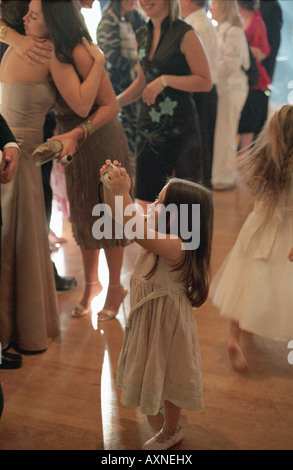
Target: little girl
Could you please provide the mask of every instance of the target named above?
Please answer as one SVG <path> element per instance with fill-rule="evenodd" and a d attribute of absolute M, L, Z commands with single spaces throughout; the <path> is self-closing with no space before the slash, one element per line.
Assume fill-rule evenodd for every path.
<path fill-rule="evenodd" d="M 228 353 L 233 368 L 238 371 L 246 371 L 248 365 L 240 346 L 241 330 L 279 341 L 293 340 L 293 264 L 292 238 L 293 204 L 293 106 L 285 105 L 276 111 L 255 142 L 251 150 L 241 161 L 241 171 L 255 202 L 254 208 L 248 217 L 229 256 L 211 284 L 210 294 L 214 303 L 220 310 L 221 315 L 231 318 L 231 329 L 228 344 Z"/>
<path fill-rule="evenodd" d="M 140 407 L 143 414 L 155 415 L 159 412 L 161 401 L 164 405 L 164 425 L 160 432 L 144 444 L 145 450 L 166 450 L 181 441 L 183 434 L 179 422 L 181 408 L 196 410 L 203 408 L 200 353 L 193 307 L 198 307 L 204 303 L 208 295 L 210 276 L 210 261 L 213 226 L 213 205 L 211 193 L 200 185 L 184 180 L 174 178 L 164 187 L 155 203 L 155 221 L 154 230 L 150 228 L 150 216 L 136 215 L 143 218 L 143 233 L 134 240 L 143 246 L 135 266 L 130 285 L 131 312 L 128 317 L 123 346 L 119 361 L 117 380 L 117 387 L 122 388 L 121 403 L 129 407 Z M 200 243 L 197 249 L 187 250 L 180 235 L 182 227 L 177 227 L 179 236 L 169 233 L 173 215 L 168 220 L 168 212 L 163 210 L 171 204 L 178 210 L 178 220 L 190 229 L 192 225 L 192 207 L 196 204 L 200 204 Z M 114 210 L 114 196 L 122 196 L 124 208 L 133 203 L 129 194 L 130 181 L 125 169 L 121 168 L 111 173 L 108 190 L 104 185 L 104 202 Z M 164 214 L 167 214 L 166 232 L 163 236 L 157 232 Z M 188 208 L 188 220 L 182 220 L 182 205 Z M 123 209 L 123 221 L 124 227 L 130 218 Z M 101 169 L 101 175 L 104 175 L 110 162 L 108 159 L 106 163 Z M 121 214 L 115 214 L 115 218 L 121 217 Z"/>

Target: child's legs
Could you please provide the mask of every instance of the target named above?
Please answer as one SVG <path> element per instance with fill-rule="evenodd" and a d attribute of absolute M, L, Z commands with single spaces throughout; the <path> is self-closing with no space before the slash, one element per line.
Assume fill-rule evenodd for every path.
<path fill-rule="evenodd" d="M 231 320 L 230 327 L 230 339 L 234 341 L 235 342 L 239 342 L 241 333 L 241 330 L 239 326 L 239 323 L 233 320 Z"/>
<path fill-rule="evenodd" d="M 239 372 L 243 372 L 248 369 L 248 365 L 242 351 L 240 346 L 240 342 L 241 330 L 238 322 L 231 320 L 230 330 L 230 334 L 228 342 L 228 353 L 231 364 L 234 370 Z"/>
<path fill-rule="evenodd" d="M 162 430 L 163 433 L 165 437 L 168 437 L 173 435 L 178 427 L 181 410 L 181 408 L 175 405 L 169 401 L 164 400 L 164 424 Z"/>

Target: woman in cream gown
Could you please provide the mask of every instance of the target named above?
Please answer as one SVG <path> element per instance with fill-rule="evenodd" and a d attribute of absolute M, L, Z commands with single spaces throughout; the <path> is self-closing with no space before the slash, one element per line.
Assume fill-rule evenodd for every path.
<path fill-rule="evenodd" d="M 55 96 L 55 90 L 49 82 L 39 83 L 2 83 L 2 102 L 1 111 L 13 131 L 21 149 L 17 174 L 12 182 L 1 187 L 3 228 L 2 241 L 2 261 L 0 283 L 1 287 L 0 306 L 0 319 L 1 343 L 6 347 L 12 342 L 17 344 L 22 350 L 39 351 L 47 348 L 47 338 L 57 336 L 59 332 L 59 320 L 58 305 L 55 290 L 55 284 L 49 250 L 41 174 L 41 169 L 29 158 L 33 151 L 42 141 L 44 120 L 47 113 L 54 102 Z"/>
<path fill-rule="evenodd" d="M 2 91 L 2 100 L 1 113 L 9 125 L 17 140 L 21 150 L 17 175 L 12 182 L 1 187 L 3 227 L 2 234 L 2 261 L 0 281 L 1 290 L 0 301 L 0 342 L 3 349 L 15 344 L 23 351 L 37 352 L 45 350 L 48 346 L 47 340 L 60 334 L 58 305 L 50 256 L 42 184 L 41 171 L 30 158 L 33 151 L 43 140 L 43 128 L 46 115 L 55 102 L 56 96 L 56 89 L 49 76 L 52 76 L 57 87 L 77 113 L 88 113 L 97 93 L 104 70 L 100 52 L 95 47 L 84 44 L 94 59 L 92 70 L 85 81 L 81 84 L 72 66 L 58 62 L 53 52 L 50 59 L 36 66 L 30 65 L 11 48 L 5 54 L 1 64 L 0 75 Z M 32 35 L 45 36 L 40 28 L 45 26 L 39 21 L 40 15 L 32 23 L 36 29 L 31 31 Z M 37 2 L 31 2 L 34 8 L 29 12 L 28 18 L 32 19 L 37 6 Z M 85 100 L 88 107 L 84 109 Z"/>

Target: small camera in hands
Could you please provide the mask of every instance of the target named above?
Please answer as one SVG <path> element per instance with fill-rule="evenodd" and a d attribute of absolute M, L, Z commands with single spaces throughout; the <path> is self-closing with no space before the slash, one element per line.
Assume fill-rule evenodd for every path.
<path fill-rule="evenodd" d="M 100 177 L 100 181 L 109 189 L 109 185 L 108 182 L 110 178 L 111 174 L 114 170 L 115 168 L 119 170 L 120 172 L 120 168 L 118 166 L 111 164 L 107 167 L 107 172 L 105 174 Z"/>

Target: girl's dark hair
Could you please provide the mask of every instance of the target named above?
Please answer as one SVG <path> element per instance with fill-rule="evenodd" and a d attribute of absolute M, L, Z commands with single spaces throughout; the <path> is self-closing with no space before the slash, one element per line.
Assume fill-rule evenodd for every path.
<path fill-rule="evenodd" d="M 23 18 L 27 13 L 28 10 L 29 0 L 2 0 L 0 4 L 1 18 L 7 25 L 14 29 L 21 34 L 25 34 Z"/>
<path fill-rule="evenodd" d="M 205 302 L 208 296 L 211 273 L 210 266 L 213 229 L 213 216 L 214 212 L 212 195 L 210 191 L 202 186 L 191 181 L 176 178 L 172 178 L 167 185 L 164 203 L 165 208 L 172 204 L 176 206 L 178 216 L 176 219 L 178 222 L 177 233 L 180 237 L 182 233 L 180 225 L 180 211 L 183 205 L 188 206 L 188 221 L 184 220 L 184 224 L 188 223 L 188 231 L 191 232 L 193 228 L 192 209 L 192 205 L 196 204 L 200 204 L 200 241 L 198 249 L 184 250 L 182 261 L 172 271 L 182 271 L 180 279 L 187 287 L 187 295 L 193 307 L 199 307 Z M 146 278 L 150 278 L 154 273 L 157 268 L 158 260 L 157 256 L 154 266 Z M 168 221 L 166 221 L 166 227 L 168 227 Z M 168 211 L 166 213 L 168 217 Z"/>
<path fill-rule="evenodd" d="M 54 44 L 56 56 L 61 62 L 73 64 L 72 51 L 77 44 L 82 43 L 82 37 L 84 37 L 91 41 L 91 38 L 80 10 L 79 4 L 77 0 L 42 0 L 42 9 L 45 22 L 49 32 L 50 38 Z"/>

